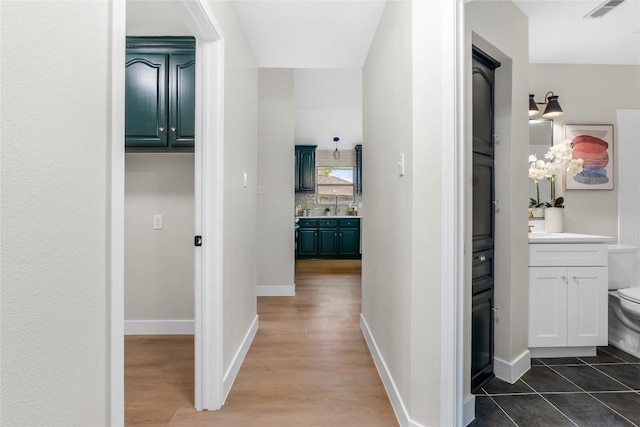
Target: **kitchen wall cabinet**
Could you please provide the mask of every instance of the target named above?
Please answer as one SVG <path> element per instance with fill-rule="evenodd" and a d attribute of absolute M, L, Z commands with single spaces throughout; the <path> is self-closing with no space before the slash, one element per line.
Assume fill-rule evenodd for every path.
<path fill-rule="evenodd" d="M 608 270 L 605 244 L 569 244 L 529 245 L 534 248 L 530 251 L 529 284 L 529 345 L 532 357 L 576 356 L 595 355 L 595 346 L 607 345 L 607 313 Z M 545 259 L 545 253 L 554 257 Z"/>
<path fill-rule="evenodd" d="M 360 223 L 359 218 L 333 218 L 329 219 L 299 219 L 299 226 L 297 248 L 297 257 L 301 259 L 304 258 L 322 258 L 333 259 L 337 258 L 348 259 L 360 258 Z"/>
<path fill-rule="evenodd" d="M 125 82 L 125 151 L 161 151 L 194 152 L 195 119 L 195 40 L 190 37 L 157 38 L 153 37 L 127 37 L 127 44 Z"/>
<path fill-rule="evenodd" d="M 359 144 L 355 146 L 356 161 L 355 159 L 355 180 L 354 185 L 356 194 L 362 194 L 362 145 Z"/>
<path fill-rule="evenodd" d="M 317 146 L 297 145 L 295 147 L 295 193 L 315 193 L 315 178 L 316 174 L 315 167 L 315 151 Z"/>

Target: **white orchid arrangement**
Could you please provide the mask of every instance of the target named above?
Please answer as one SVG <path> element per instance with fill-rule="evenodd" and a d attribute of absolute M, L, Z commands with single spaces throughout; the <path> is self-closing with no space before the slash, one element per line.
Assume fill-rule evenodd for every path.
<path fill-rule="evenodd" d="M 545 155 L 547 162 L 537 159 L 536 155 L 529 155 L 529 178 L 534 181 L 536 189 L 536 199 L 531 198 L 529 207 L 563 207 L 564 200 L 562 197 L 556 198 L 555 188 L 556 178 L 565 170 L 575 176 L 583 170 L 584 159 L 575 159 L 572 157 L 573 147 L 571 140 L 565 140 L 562 143 L 552 146 Z M 539 188 L 539 181 L 545 179 L 551 181 L 551 202 L 540 203 Z"/>

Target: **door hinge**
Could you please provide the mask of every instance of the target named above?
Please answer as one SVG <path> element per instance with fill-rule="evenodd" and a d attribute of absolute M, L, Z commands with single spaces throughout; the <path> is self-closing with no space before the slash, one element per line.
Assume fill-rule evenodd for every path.
<path fill-rule="evenodd" d="M 198 235 L 197 234 L 194 238 L 194 244 L 197 248 L 198 247 L 202 246 L 202 236 Z"/>

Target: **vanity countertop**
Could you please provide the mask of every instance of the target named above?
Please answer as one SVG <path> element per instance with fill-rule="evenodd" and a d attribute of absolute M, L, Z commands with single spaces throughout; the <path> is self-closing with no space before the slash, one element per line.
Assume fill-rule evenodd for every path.
<path fill-rule="evenodd" d="M 594 235 L 570 233 L 557 233 L 535 232 L 528 233 L 528 240 L 530 244 L 564 243 L 606 243 L 615 242 L 616 238 L 609 236 Z"/>

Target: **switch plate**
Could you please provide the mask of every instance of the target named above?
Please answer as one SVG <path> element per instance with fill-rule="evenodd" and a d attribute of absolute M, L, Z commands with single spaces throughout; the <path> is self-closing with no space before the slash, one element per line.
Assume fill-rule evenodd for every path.
<path fill-rule="evenodd" d="M 154 214 L 153 217 L 153 229 L 156 230 L 162 230 L 163 228 L 163 215 L 159 214 Z"/>
<path fill-rule="evenodd" d="M 262 195 L 265 194 L 265 187 L 262 183 L 262 185 L 258 185 L 257 189 L 257 193 Z"/>
<path fill-rule="evenodd" d="M 243 187 L 246 188 L 248 184 L 248 177 L 246 172 L 243 172 Z"/>
<path fill-rule="evenodd" d="M 400 156 L 399 163 L 398 161 L 399 172 L 399 176 L 404 176 L 405 172 L 405 157 L 404 153 L 401 153 Z"/>

